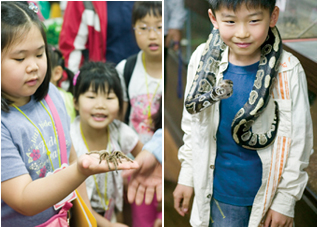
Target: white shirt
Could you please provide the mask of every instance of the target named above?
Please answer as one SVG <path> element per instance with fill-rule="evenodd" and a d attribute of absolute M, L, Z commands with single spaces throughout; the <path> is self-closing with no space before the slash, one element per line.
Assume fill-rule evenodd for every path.
<path fill-rule="evenodd" d="M 264 149 L 257 151 L 262 163 L 262 184 L 254 200 L 252 211 L 249 222 L 250 227 L 258 226 L 269 208 L 287 216 L 294 217 L 295 202 L 301 198 L 308 180 L 308 175 L 303 169 L 308 166 L 309 158 L 313 145 L 313 134 L 305 73 L 298 59 L 288 52 L 283 51 L 276 84 L 273 90 L 272 97 L 262 115 L 257 119 L 252 127 L 253 132 L 260 133 L 268 131 L 272 122 L 275 108 L 274 101 L 278 102 L 280 119 L 276 138 L 274 144 Z M 194 187 L 195 194 L 190 222 L 192 226 L 198 227 L 208 226 L 210 214 L 210 202 L 213 190 L 213 175 L 216 153 L 216 135 L 219 122 L 219 101 L 212 106 L 197 114 L 191 115 L 184 108 L 183 112 L 182 125 L 184 145 L 179 150 L 178 158 L 181 162 L 181 170 L 179 175 L 178 184 Z M 187 82 L 185 93 L 186 98 L 197 69 L 205 44 L 201 44 L 192 55 L 188 67 Z M 217 82 L 223 77 L 223 72 L 228 68 L 228 47 L 221 60 Z"/>
<path fill-rule="evenodd" d="M 162 95 L 162 79 L 154 78 L 149 75 L 146 71 L 143 65 L 142 60 L 142 55 L 143 51 L 140 51 L 137 56 L 137 61 L 130 80 L 129 86 L 127 89 L 124 81 L 124 77 L 123 73 L 126 62 L 126 60 L 122 60 L 116 67 L 118 73 L 121 81 L 123 92 L 124 101 L 128 101 L 126 93 L 128 88 L 129 99 L 130 97 L 131 108 L 129 120 L 129 126 L 133 128 L 138 134 L 141 142 L 144 144 L 150 140 L 154 133 L 153 129 L 148 126 L 148 108 L 151 102 L 151 117 L 159 110 L 160 104 L 160 99 Z"/>
<path fill-rule="evenodd" d="M 111 148 L 116 151 L 119 150 L 126 154 L 130 153 L 138 143 L 138 136 L 130 127 L 123 123 L 117 120 L 113 120 L 115 121 L 109 125 L 110 141 Z M 97 174 L 96 177 L 98 184 L 99 189 L 103 199 L 104 200 L 105 185 L 107 185 L 107 195 L 108 199 L 112 198 L 118 210 L 122 211 L 123 201 L 123 181 L 120 170 L 118 170 L 118 174 L 114 171 L 106 173 Z M 77 116 L 74 121 L 71 125 L 71 129 L 70 131 L 73 144 L 78 157 L 84 154 L 88 153 L 88 151 L 82 137 L 80 127 L 80 118 L 81 117 Z M 93 176 L 89 176 L 85 181 L 87 190 L 88 198 L 90 199 L 92 207 L 98 212 L 104 211 L 104 207 L 101 203 L 100 198 L 96 190 L 95 182 Z M 107 174 L 107 181 L 105 184 L 106 175 Z M 109 149 L 109 143 L 108 146 Z"/>

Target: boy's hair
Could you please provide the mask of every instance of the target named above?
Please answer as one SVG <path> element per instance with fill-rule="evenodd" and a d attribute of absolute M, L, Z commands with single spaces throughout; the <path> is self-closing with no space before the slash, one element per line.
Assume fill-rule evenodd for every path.
<path fill-rule="evenodd" d="M 73 79 L 74 75 L 73 72 L 66 67 L 65 66 L 65 60 L 63 55 L 60 50 L 55 47 L 52 45 L 48 45 L 48 54 L 50 58 L 51 66 L 51 68 L 53 71 L 55 67 L 60 66 L 61 66 L 64 71 L 66 72 L 67 76 L 67 81 L 69 82 L 69 86 L 67 91 L 72 93 L 73 91 Z"/>
<path fill-rule="evenodd" d="M 22 37 L 29 32 L 33 25 L 34 25 L 39 29 L 44 41 L 45 45 L 45 51 L 47 58 L 47 71 L 44 80 L 34 94 L 35 101 L 41 101 L 47 94 L 49 89 L 49 85 L 51 76 L 51 66 L 48 54 L 48 49 L 46 36 L 44 28 L 42 23 L 35 12 L 28 8 L 28 4 L 21 2 L 1 2 L 1 53 L 7 50 L 10 46 L 10 45 L 14 44 L 16 40 Z M 5 99 L 2 94 L 1 99 L 1 110 L 9 113 L 9 105 L 13 103 L 11 100 Z"/>
<path fill-rule="evenodd" d="M 117 72 L 115 68 L 114 64 L 106 62 L 107 63 L 101 62 L 87 62 L 80 68 L 80 72 L 76 81 L 76 85 L 74 86 L 74 90 L 73 94 L 75 102 L 78 102 L 79 96 L 84 93 L 88 91 L 91 86 L 94 92 L 97 93 L 100 91 L 103 92 L 107 91 L 108 95 L 112 90 L 116 95 L 119 102 L 119 113 L 123 112 L 122 111 L 123 103 L 123 95 L 121 81 Z"/>
<path fill-rule="evenodd" d="M 152 15 L 156 17 L 162 16 L 162 2 L 160 1 L 142 1 L 138 2 L 135 2 L 133 7 L 132 14 L 132 25 L 134 26 L 137 21 L 143 19 L 147 14 Z"/>
<path fill-rule="evenodd" d="M 221 7 L 224 7 L 231 10 L 235 11 L 243 4 L 245 4 L 247 8 L 255 8 L 259 7 L 265 9 L 269 9 L 270 15 L 273 11 L 276 3 L 276 0 L 208 0 L 209 4 L 210 7 L 214 15 L 216 11 L 220 10 Z"/>

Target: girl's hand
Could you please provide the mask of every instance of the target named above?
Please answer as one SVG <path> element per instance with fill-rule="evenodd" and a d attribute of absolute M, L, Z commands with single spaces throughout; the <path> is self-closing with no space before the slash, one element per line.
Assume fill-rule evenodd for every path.
<path fill-rule="evenodd" d="M 92 175 L 105 172 L 114 171 L 115 171 L 115 166 L 113 163 L 109 162 L 111 170 L 110 170 L 106 161 L 107 160 L 103 160 L 101 161 L 103 162 L 99 163 L 100 159 L 98 154 L 92 154 L 88 155 L 84 154 L 86 155 L 82 155 L 78 158 L 77 165 L 79 172 L 87 177 L 91 175 Z M 123 159 L 121 164 L 119 161 L 117 168 L 119 170 L 124 170 L 135 169 L 139 168 L 139 166 L 137 162 L 133 162 L 127 161 Z"/>
<path fill-rule="evenodd" d="M 293 225 L 293 218 L 286 216 L 273 210 L 269 209 L 264 223 L 264 227 L 292 227 Z"/>
<path fill-rule="evenodd" d="M 178 213 L 182 216 L 189 212 L 189 206 L 190 200 L 193 194 L 193 187 L 186 186 L 184 185 L 178 184 L 175 189 L 173 193 L 174 199 L 174 207 Z"/>

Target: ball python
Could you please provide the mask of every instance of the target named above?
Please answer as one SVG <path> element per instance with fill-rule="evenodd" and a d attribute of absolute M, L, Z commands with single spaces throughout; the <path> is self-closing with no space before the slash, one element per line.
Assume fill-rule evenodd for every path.
<path fill-rule="evenodd" d="M 251 127 L 255 121 L 265 109 L 269 101 L 272 89 L 276 80 L 277 72 L 280 62 L 280 58 L 282 51 L 282 41 L 279 33 L 276 27 L 269 29 L 267 38 L 261 46 L 261 56 L 253 87 L 250 93 L 248 101 L 244 105 L 236 114 L 232 122 L 231 129 L 231 133 L 234 140 L 237 144 L 245 148 L 253 150 L 262 149 L 270 145 L 274 142 L 277 132 L 279 119 L 278 112 L 278 105 L 275 101 L 275 112 L 273 121 L 269 130 L 260 134 L 256 134 L 252 132 Z M 206 43 L 194 78 L 190 89 L 185 101 L 185 107 L 190 114 L 198 113 L 217 102 L 225 98 L 229 98 L 233 92 L 233 84 L 231 80 L 224 80 L 222 79 L 216 80 L 216 76 L 219 71 L 219 67 L 226 44 L 220 39 L 219 29 L 213 29 Z"/>

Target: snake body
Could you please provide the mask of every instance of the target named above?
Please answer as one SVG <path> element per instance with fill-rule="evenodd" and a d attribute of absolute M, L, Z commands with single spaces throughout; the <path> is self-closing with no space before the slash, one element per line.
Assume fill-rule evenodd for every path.
<path fill-rule="evenodd" d="M 237 113 L 234 118 L 231 127 L 231 133 L 235 142 L 242 147 L 254 150 L 262 149 L 268 146 L 274 142 L 277 132 L 279 119 L 278 114 L 278 106 L 275 101 L 275 112 L 273 121 L 269 130 L 264 133 L 258 134 L 251 132 L 251 127 L 255 121 L 265 109 L 269 101 L 271 92 L 275 82 L 278 68 L 282 51 L 282 41 L 279 33 L 276 27 L 269 29 L 268 35 L 266 40 L 261 46 L 261 57 L 253 87 L 250 93 L 248 101 L 245 104 Z M 219 30 L 213 29 L 207 41 L 204 49 L 191 87 L 185 101 L 185 107 L 190 114 L 198 113 L 222 99 L 231 97 L 233 90 L 233 83 L 229 80 L 222 80 L 216 81 L 216 76 L 219 70 L 219 64 L 221 61 L 222 55 L 227 45 L 222 41 L 219 34 Z"/>

